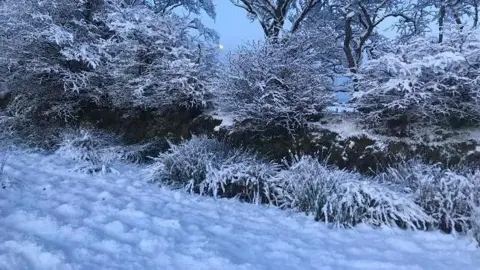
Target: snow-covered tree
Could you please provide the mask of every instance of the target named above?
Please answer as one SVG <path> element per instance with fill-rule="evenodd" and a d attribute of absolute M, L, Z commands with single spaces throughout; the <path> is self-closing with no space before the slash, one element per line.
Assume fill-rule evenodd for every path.
<path fill-rule="evenodd" d="M 309 12 L 305 20 L 304 27 L 308 29 L 317 29 L 329 27 L 336 36 L 333 42 L 335 42 L 338 50 L 343 52 L 342 60 L 347 71 L 352 73 L 356 73 L 359 66 L 364 59 L 366 54 L 372 55 L 377 47 L 386 41 L 379 32 L 383 27 L 388 25 L 387 21 L 397 22 L 393 25 L 398 29 L 402 28 L 403 34 L 417 33 L 419 25 L 416 17 L 414 1 L 396 0 L 380 0 L 376 1 L 358 0 L 335 0 L 331 1 L 325 1 L 324 5 L 314 6 L 313 11 Z"/>
<path fill-rule="evenodd" d="M 480 1 L 476 0 L 418 0 L 415 5 L 417 10 L 421 12 L 421 16 L 428 22 L 433 22 L 433 26 L 438 34 L 438 42 L 443 43 L 445 26 L 449 24 L 455 24 L 460 28 L 469 28 L 471 27 L 476 28 L 478 25 L 479 7 Z"/>
<path fill-rule="evenodd" d="M 319 54 L 311 44 L 299 37 L 290 37 L 279 42 L 256 43 L 244 46 L 229 58 L 228 66 L 216 85 L 217 104 L 220 111 L 234 116 L 236 121 L 240 122 L 250 129 L 259 130 L 269 127 L 285 128 L 291 131 L 298 130 L 306 127 L 307 121 L 310 117 L 317 117 L 331 100 L 331 94 L 329 87 L 331 81 L 326 75 L 325 65 L 319 58 Z"/>
<path fill-rule="evenodd" d="M 116 41 L 106 47 L 111 59 L 99 68 L 99 73 L 108 75 L 109 84 L 104 85 L 103 90 L 111 97 L 114 104 L 120 107 L 126 107 L 137 106 L 152 109 L 162 108 L 169 105 L 194 106 L 205 106 L 206 76 L 202 77 L 201 64 L 203 56 L 201 50 L 191 40 L 189 33 L 189 26 L 181 18 L 173 16 L 161 16 L 153 14 L 147 7 L 134 7 L 106 13 L 105 23 L 108 28 L 115 33 Z"/>
<path fill-rule="evenodd" d="M 395 128 L 400 135 L 408 135 L 407 129 L 409 125 L 416 124 L 427 126 L 453 126 L 457 127 L 480 123 L 480 83 L 479 79 L 480 65 L 480 34 L 479 30 L 469 31 L 453 31 L 448 32 L 443 43 L 439 43 L 433 38 L 418 38 L 405 45 L 399 45 L 396 51 L 385 54 L 377 59 L 372 59 L 362 66 L 357 87 L 360 91 L 355 97 L 357 109 L 363 114 L 362 120 L 370 127 L 386 127 Z"/>
<path fill-rule="evenodd" d="M 83 0 L 79 1 L 57 0 L 52 1 L 36 0 L 6 0 L 0 2 L 0 22 L 2 26 L 0 30 L 0 65 L 3 71 L 0 75 L 0 82 L 5 90 L 11 94 L 12 99 L 7 108 L 9 115 L 38 123 L 49 121 L 67 120 L 75 117 L 85 104 L 94 102 L 123 109 L 137 108 L 159 110 L 168 105 L 181 106 L 203 106 L 205 102 L 205 86 L 211 74 L 202 71 L 206 69 L 206 53 L 211 45 L 192 36 L 192 28 L 199 29 L 192 22 L 174 14 L 163 14 L 142 3 L 120 0 Z"/>
<path fill-rule="evenodd" d="M 68 118 L 75 112 L 75 108 L 82 98 L 78 94 L 87 89 L 87 82 L 94 79 L 95 75 L 92 71 L 102 62 L 104 56 L 98 39 L 102 35 L 109 39 L 109 34 L 102 28 L 89 22 L 93 19 L 93 12 L 100 7 L 92 1 L 44 1 L 22 0 L 20 1 L 6 1 L 0 2 L 0 19 L 2 26 L 0 30 L 0 65 L 7 68 L 0 76 L 5 83 L 5 90 L 13 94 L 13 100 L 9 105 L 9 112 L 16 116 L 32 117 L 37 115 L 42 118 L 43 114 L 58 116 L 63 119 Z"/>
<path fill-rule="evenodd" d="M 323 0 L 230 0 L 234 5 L 243 9 L 247 12 L 247 16 L 251 19 L 259 22 L 267 38 L 277 38 L 284 29 L 286 24 L 290 20 L 291 26 L 288 32 L 293 33 L 299 29 L 301 24 L 308 14 L 318 7 L 325 5 L 327 1 Z"/>
<path fill-rule="evenodd" d="M 212 0 L 129 0 L 135 2 L 146 2 L 153 7 L 155 11 L 165 14 L 169 13 L 176 9 L 181 7 L 187 11 L 195 14 L 200 15 L 203 10 L 209 17 L 215 18 L 216 14 L 215 7 Z"/>
<path fill-rule="evenodd" d="M 218 42 L 219 37 L 217 32 L 205 26 L 201 19 L 202 13 L 207 14 L 210 18 L 215 19 L 216 17 L 216 13 L 215 6 L 211 0 L 128 0 L 137 3 L 144 3 L 156 13 L 163 15 L 172 15 L 178 10 L 182 10 L 186 11 L 190 14 L 182 19 L 187 20 L 189 28 L 195 30 L 197 35 L 215 42 Z"/>

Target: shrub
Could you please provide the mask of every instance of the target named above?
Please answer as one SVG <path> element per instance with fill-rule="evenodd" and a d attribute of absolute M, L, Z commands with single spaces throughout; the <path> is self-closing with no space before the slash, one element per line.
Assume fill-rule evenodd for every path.
<path fill-rule="evenodd" d="M 193 136 L 190 140 L 184 142 L 179 145 L 170 144 L 170 148 L 167 152 L 159 154 L 154 160 L 155 162 L 148 168 L 150 181 L 162 183 L 175 188 L 184 188 L 188 186 L 187 191 L 194 192 L 193 188 L 198 186 L 205 178 L 208 164 L 219 164 L 228 158 L 228 154 L 230 150 L 226 145 L 215 140 L 204 137 Z"/>
<path fill-rule="evenodd" d="M 463 171 L 459 170 L 455 171 L 441 168 L 440 165 L 428 165 L 415 161 L 409 161 L 398 165 L 379 176 L 382 180 L 380 181 L 393 183 L 408 193 L 413 194 L 415 203 L 422 207 L 427 214 L 433 218 L 432 226 L 447 232 L 466 232 L 471 229 L 473 210 L 474 206 L 477 205 L 480 199 L 480 172 Z"/>
<path fill-rule="evenodd" d="M 62 139 L 58 149 L 56 150 L 56 154 L 70 159 L 76 162 L 76 170 L 89 173 L 103 172 L 102 173 L 114 172 L 113 166 L 115 162 L 124 161 L 135 161 L 139 158 L 137 155 L 141 150 L 143 146 L 135 146 L 131 147 L 125 146 L 118 146 L 116 137 L 108 134 L 91 130 L 82 129 L 78 130 L 73 130 L 62 135 Z"/>
<path fill-rule="evenodd" d="M 294 132 L 305 128 L 309 120 L 320 117 L 323 110 L 332 100 L 331 93 L 329 89 L 330 80 L 324 74 L 323 65 L 318 60 L 318 54 L 313 45 L 298 38 L 292 37 L 281 41 L 270 41 L 243 46 L 235 54 L 230 55 L 228 65 L 225 72 L 217 81 L 215 93 L 217 99 L 216 103 L 222 113 L 234 116 L 234 120 L 250 130 L 263 130 L 267 127 L 276 127 Z"/>
<path fill-rule="evenodd" d="M 336 226 L 354 226 L 361 223 L 377 226 L 381 225 L 398 226 L 409 228 L 423 228 L 431 219 L 406 195 L 392 190 L 370 179 L 361 177 L 360 175 L 344 171 L 328 168 L 312 157 L 304 156 L 295 160 L 288 168 L 277 175 L 277 181 L 283 191 L 284 202 L 283 207 L 295 208 L 314 215 L 315 219 Z"/>
<path fill-rule="evenodd" d="M 241 153 L 233 156 L 218 168 L 213 166 L 208 166 L 205 180 L 201 185 L 201 193 L 210 194 L 214 196 L 229 197 L 235 197 L 243 201 L 258 204 L 263 203 L 272 204 L 276 204 L 276 190 L 272 178 L 278 171 L 278 165 L 271 163 L 265 162 L 250 154 Z"/>
<path fill-rule="evenodd" d="M 221 142 L 203 137 L 195 137 L 179 145 L 171 145 L 171 149 L 165 153 L 161 153 L 158 157 L 154 158 L 155 162 L 149 167 L 149 180 L 177 188 L 185 189 L 189 192 L 217 197 L 238 198 L 243 201 L 255 203 L 274 203 L 275 199 L 272 193 L 276 190 L 270 180 L 272 176 L 276 174 L 279 168 L 276 164 L 263 161 L 255 155 L 247 151 L 233 149 Z"/>

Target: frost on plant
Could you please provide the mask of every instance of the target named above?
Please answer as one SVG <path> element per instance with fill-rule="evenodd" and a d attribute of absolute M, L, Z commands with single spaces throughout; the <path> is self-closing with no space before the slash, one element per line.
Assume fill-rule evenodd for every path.
<path fill-rule="evenodd" d="M 206 107 L 207 84 L 208 76 L 202 72 L 202 64 L 205 50 L 193 42 L 189 34 L 190 28 L 186 21 L 177 16 L 159 16 L 153 13 L 146 7 L 142 8 L 136 7 L 106 14 L 105 22 L 111 31 L 115 31 L 118 41 L 107 46 L 110 59 L 101 68 L 100 72 L 109 76 L 110 84 L 105 85 L 105 90 L 110 94 L 115 105 L 119 107 L 136 107 L 152 109 L 162 108 L 170 106 L 199 107 Z"/>
<path fill-rule="evenodd" d="M 218 166 L 214 166 L 208 165 L 205 181 L 200 184 L 200 190 L 202 194 L 224 197 L 235 197 L 243 201 L 249 202 L 257 204 L 263 203 L 272 204 L 277 204 L 277 189 L 272 177 L 275 176 L 279 168 L 276 164 L 263 161 L 251 153 L 238 151 L 234 151 L 226 161 Z"/>
<path fill-rule="evenodd" d="M 262 130 L 268 127 L 277 127 L 293 131 L 305 128 L 309 120 L 319 118 L 323 110 L 331 100 L 331 94 L 328 89 L 330 81 L 326 78 L 322 63 L 318 59 L 318 54 L 309 42 L 302 42 L 301 38 L 292 37 L 281 41 L 270 41 L 243 46 L 234 54 L 229 57 L 225 73 L 219 79 L 216 86 L 217 103 L 220 111 L 230 115 L 234 115 L 236 122 L 255 130 Z"/>
<path fill-rule="evenodd" d="M 338 170 L 327 168 L 312 157 L 305 156 L 295 160 L 288 169 L 279 173 L 277 182 L 283 190 L 284 202 L 283 207 L 295 208 L 315 216 L 315 219 L 336 226 L 354 226 L 361 223 L 377 226 L 383 225 L 396 226 L 407 228 L 423 228 L 430 218 L 407 195 L 391 190 L 387 187 L 356 174 Z"/>
<path fill-rule="evenodd" d="M 215 140 L 202 137 L 193 137 L 192 139 L 179 145 L 171 145 L 171 149 L 165 153 L 160 153 L 149 169 L 150 175 L 149 180 L 177 188 L 185 189 L 189 192 L 218 197 L 236 197 L 244 201 L 256 203 L 273 203 L 273 196 L 269 196 L 274 190 L 270 183 L 270 178 L 278 171 L 278 166 L 264 161 L 247 151 L 235 150 L 223 143 Z"/>
<path fill-rule="evenodd" d="M 155 162 L 149 168 L 150 175 L 149 180 L 158 182 L 178 188 L 189 187 L 189 191 L 193 191 L 193 188 L 198 186 L 206 177 L 206 168 L 209 163 L 217 164 L 228 158 L 229 147 L 215 140 L 201 137 L 194 136 L 191 140 L 186 141 L 179 145 L 170 144 L 171 148 L 167 152 L 159 154 L 154 160 Z"/>
<path fill-rule="evenodd" d="M 432 219 L 432 226 L 447 232 L 467 232 L 471 227 L 471 220 L 474 206 L 477 205 L 480 199 L 480 175 L 478 171 L 474 172 L 466 171 L 454 171 L 447 169 L 443 169 L 438 165 L 427 165 L 414 161 L 401 164 L 394 168 L 389 168 L 387 172 L 380 176 L 383 181 L 393 183 L 401 189 L 413 195 L 413 199 Z"/>
<path fill-rule="evenodd" d="M 77 170 L 89 173 L 98 173 L 96 172 L 106 173 L 115 171 L 113 167 L 114 163 L 121 161 L 134 161 L 138 158 L 136 155 L 141 147 L 133 147 L 117 146 L 115 137 L 104 133 L 81 129 L 82 130 L 74 130 L 64 133 L 60 145 L 56 152 L 60 156 L 65 157 L 77 162 Z"/>
<path fill-rule="evenodd" d="M 377 59 L 372 59 L 366 62 L 360 69 L 355 100 L 356 107 L 363 115 L 364 123 L 370 127 L 387 130 L 395 135 L 404 136 L 411 134 L 410 128 L 416 126 L 461 127 L 478 124 L 480 117 L 480 86 L 479 82 L 480 31 L 474 30 L 465 32 L 446 31 L 445 40 L 442 44 L 430 38 L 418 38 L 405 45 L 399 45 L 394 52 L 384 54 Z"/>
<path fill-rule="evenodd" d="M 92 107 L 99 106 L 127 111 L 142 110 L 162 111 L 171 106 L 202 107 L 206 105 L 207 86 L 210 74 L 202 71 L 208 70 L 205 58 L 210 44 L 203 40 L 192 38 L 192 26 L 187 19 L 171 13 L 157 13 L 142 1 L 136 1 L 137 5 L 131 5 L 122 0 L 89 0 L 81 1 L 59 0 L 48 1 L 38 0 L 0 0 L 0 67 L 0 86 L 12 97 L 6 108 L 6 116 L 14 118 L 18 130 L 31 130 L 34 126 L 51 127 L 74 121 L 91 112 Z M 202 7 L 211 10 L 209 4 Z"/>

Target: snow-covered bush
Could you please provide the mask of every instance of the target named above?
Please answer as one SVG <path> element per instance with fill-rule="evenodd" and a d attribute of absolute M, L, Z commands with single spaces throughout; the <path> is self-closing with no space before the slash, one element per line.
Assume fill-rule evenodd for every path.
<path fill-rule="evenodd" d="M 309 119 L 321 116 L 323 109 L 332 101 L 329 89 L 330 81 L 325 75 L 324 68 L 313 45 L 298 38 L 292 37 L 281 41 L 270 41 L 245 45 L 229 56 L 227 66 L 215 86 L 215 92 L 218 108 L 225 114 L 234 116 L 234 120 L 251 130 L 263 130 L 267 127 L 285 128 L 291 131 L 305 128 Z"/>
<path fill-rule="evenodd" d="M 381 225 L 398 226 L 409 228 L 423 228 L 431 219 L 423 212 L 421 207 L 417 206 L 409 196 L 392 190 L 368 178 L 352 173 L 326 167 L 313 157 L 305 156 L 294 160 L 287 170 L 283 170 L 277 175 L 276 180 L 283 191 L 283 207 L 293 208 L 314 215 L 315 219 L 336 226 L 354 226 L 361 223 L 377 226 Z"/>
<path fill-rule="evenodd" d="M 205 52 L 210 45 L 202 40 L 193 38 L 191 20 L 177 16 L 173 13 L 159 13 L 137 0 L 134 6 L 123 0 L 83 0 L 79 1 L 61 0 L 0 0 L 0 52 L 0 89 L 12 97 L 6 107 L 6 114 L 22 124 L 15 129 L 27 129 L 33 126 L 57 126 L 89 113 L 93 105 L 124 110 L 162 110 L 172 106 L 203 107 L 206 102 L 206 87 L 210 74 L 204 73 Z"/>
<path fill-rule="evenodd" d="M 208 165 L 205 179 L 200 185 L 201 194 L 205 194 L 223 197 L 235 197 L 243 201 L 249 202 L 257 204 L 263 203 L 272 204 L 277 204 L 276 195 L 277 190 L 275 184 L 271 178 L 277 173 L 279 168 L 276 164 L 263 161 L 251 154 L 237 151 L 231 157 L 219 166 Z"/>
<path fill-rule="evenodd" d="M 202 137 L 193 136 L 190 140 L 184 142 L 178 145 L 170 144 L 170 148 L 167 152 L 161 153 L 153 159 L 155 162 L 149 168 L 150 175 L 149 180 L 156 182 L 162 183 L 175 188 L 184 188 L 188 186 L 188 191 L 193 191 L 193 188 L 198 186 L 205 179 L 206 175 L 207 166 L 212 163 L 219 164 L 228 158 L 228 154 L 230 150 L 226 145 L 213 139 Z"/>
<path fill-rule="evenodd" d="M 115 162 L 124 161 L 129 161 L 133 162 L 139 158 L 136 154 L 141 150 L 141 146 L 134 147 L 120 146 L 116 143 L 117 139 L 116 137 L 108 134 L 91 130 L 82 129 L 78 130 L 72 130 L 63 134 L 58 149 L 56 150 L 56 154 L 72 160 L 76 162 L 76 170 L 89 173 L 94 173 L 98 172 L 105 173 L 116 171 L 112 168 Z"/>
<path fill-rule="evenodd" d="M 480 200 L 480 171 L 454 171 L 442 168 L 438 165 L 426 165 L 416 161 L 411 161 L 400 164 L 393 168 L 389 168 L 386 172 L 379 176 L 382 182 L 386 183 L 390 182 L 399 187 L 402 191 L 413 195 L 413 199 L 433 220 L 432 227 L 441 229 L 446 232 L 465 232 L 471 229 L 473 210 L 474 206 L 478 204 Z"/>
<path fill-rule="evenodd" d="M 203 137 L 195 137 L 179 145 L 171 145 L 171 149 L 155 158 L 155 162 L 149 167 L 149 180 L 176 188 L 185 189 L 189 192 L 218 197 L 238 198 L 243 201 L 255 203 L 275 203 L 273 193 L 275 189 L 271 181 L 271 177 L 276 174 L 279 168 L 276 164 L 264 161 L 248 151 L 233 149 L 221 142 Z"/>
<path fill-rule="evenodd" d="M 417 125 L 422 126 L 459 127 L 480 123 L 480 30 L 465 31 L 446 31 L 444 43 L 440 43 L 432 38 L 418 38 L 410 41 L 406 44 L 398 46 L 394 52 L 386 53 L 376 59 L 371 59 L 361 66 L 358 76 L 357 92 L 355 96 L 356 108 L 363 114 L 362 119 L 367 126 L 381 129 L 388 128 L 391 134 L 406 136 L 410 134 L 409 129 Z"/>

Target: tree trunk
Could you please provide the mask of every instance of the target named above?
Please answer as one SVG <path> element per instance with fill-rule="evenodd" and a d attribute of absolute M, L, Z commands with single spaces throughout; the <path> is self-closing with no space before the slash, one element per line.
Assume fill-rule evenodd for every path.
<path fill-rule="evenodd" d="M 344 52 L 347 60 L 348 68 L 351 73 L 355 73 L 357 72 L 356 68 L 356 64 L 351 47 L 352 35 L 352 29 L 351 27 L 352 19 L 347 17 L 345 23 L 345 35 L 343 47 Z"/>
<path fill-rule="evenodd" d="M 455 6 L 451 9 L 453 9 L 453 13 L 456 24 L 459 26 L 460 30 L 463 30 L 464 27 L 461 20 L 460 13 L 458 6 Z"/>
<path fill-rule="evenodd" d="M 444 23 L 446 12 L 446 7 L 443 3 L 439 11 L 438 25 L 439 29 L 439 35 L 438 42 L 441 43 L 443 42 L 444 36 Z"/>
<path fill-rule="evenodd" d="M 473 2 L 474 10 L 474 15 L 473 28 L 476 28 L 478 26 L 479 16 L 478 0 L 474 0 Z"/>

